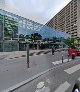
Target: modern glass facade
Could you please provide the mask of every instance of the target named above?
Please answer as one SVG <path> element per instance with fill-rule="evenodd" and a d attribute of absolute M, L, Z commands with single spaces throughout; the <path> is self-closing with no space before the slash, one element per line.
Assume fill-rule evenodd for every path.
<path fill-rule="evenodd" d="M 63 32 L 61 32 L 57 30 L 50 28 L 45 25 L 43 25 L 39 23 L 33 21 L 17 15 L 11 13 L 4 10 L 0 9 L 0 51 L 14 51 L 21 50 L 25 50 L 25 46 L 24 45 L 19 43 L 21 41 L 26 41 L 30 40 L 34 38 L 34 34 L 40 35 L 34 39 L 42 40 L 46 39 L 51 40 L 53 40 L 55 37 L 59 39 L 66 38 L 70 37 L 71 36 Z"/>

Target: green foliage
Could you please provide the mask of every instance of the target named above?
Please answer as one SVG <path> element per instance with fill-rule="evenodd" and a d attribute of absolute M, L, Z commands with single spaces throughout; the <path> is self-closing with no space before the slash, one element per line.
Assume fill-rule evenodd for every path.
<path fill-rule="evenodd" d="M 49 41 L 51 39 L 47 38 L 45 38 L 43 39 L 44 43 L 45 41 Z"/>
<path fill-rule="evenodd" d="M 77 39 L 72 37 L 73 38 L 69 38 L 65 39 L 64 43 L 67 45 L 68 45 L 69 48 L 73 49 L 77 49 L 77 44 L 76 43 Z"/>
<path fill-rule="evenodd" d="M 0 24 L 4 23 L 3 22 L 3 15 L 0 14 Z"/>
<path fill-rule="evenodd" d="M 31 39 L 34 40 L 41 40 L 42 38 L 42 36 L 40 34 L 36 33 L 32 34 L 31 35 Z"/>
<path fill-rule="evenodd" d="M 26 39 L 30 39 L 30 35 L 26 35 L 25 37 Z"/>
<path fill-rule="evenodd" d="M 16 36 L 17 31 L 18 33 L 18 22 L 12 18 L 7 16 L 4 16 L 4 36 L 7 37 L 13 37 L 12 33 L 13 34 Z"/>
<path fill-rule="evenodd" d="M 19 38 L 24 38 L 24 36 L 25 35 L 21 34 L 20 33 Z"/>

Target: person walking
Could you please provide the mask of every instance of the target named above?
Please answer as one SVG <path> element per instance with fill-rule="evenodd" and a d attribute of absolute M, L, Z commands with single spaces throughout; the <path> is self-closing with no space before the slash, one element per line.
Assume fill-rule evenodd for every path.
<path fill-rule="evenodd" d="M 79 83 L 75 83 L 74 87 L 73 88 L 72 92 L 80 92 L 79 89 Z"/>

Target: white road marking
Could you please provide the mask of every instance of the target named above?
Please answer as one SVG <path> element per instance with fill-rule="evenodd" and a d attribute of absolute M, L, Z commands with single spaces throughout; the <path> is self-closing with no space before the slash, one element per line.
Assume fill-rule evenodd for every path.
<path fill-rule="evenodd" d="M 49 87 L 45 87 L 44 82 L 40 82 L 39 84 L 38 82 L 37 89 L 35 92 L 50 92 L 50 88 Z"/>
<path fill-rule="evenodd" d="M 48 79 L 45 80 L 47 81 L 45 82 L 50 83 L 50 80 Z"/>
<path fill-rule="evenodd" d="M 62 60 L 60 60 L 58 61 L 52 62 L 54 65 L 62 63 Z M 63 62 L 68 62 L 68 60 L 68 59 L 64 59 Z M 69 59 L 69 61 L 71 61 L 71 59 Z"/>
<path fill-rule="evenodd" d="M 66 51 L 61 51 L 64 52 Z"/>
<path fill-rule="evenodd" d="M 52 62 L 54 65 L 62 63 L 62 60 L 58 61 Z"/>
<path fill-rule="evenodd" d="M 39 89 L 34 92 L 50 92 L 50 88 L 49 87 L 45 87 L 45 86 L 41 89 Z"/>
<path fill-rule="evenodd" d="M 53 52 L 56 53 L 60 53 L 58 52 Z"/>
<path fill-rule="evenodd" d="M 65 82 L 58 87 L 54 92 L 65 92 L 70 86 L 70 85 L 67 81 Z"/>
<path fill-rule="evenodd" d="M 79 70 L 80 68 L 80 64 L 79 64 L 77 65 L 76 65 L 72 67 L 65 70 L 63 70 L 69 74 L 71 74 Z"/>
<path fill-rule="evenodd" d="M 40 55 L 44 55 L 42 52 Z"/>
<path fill-rule="evenodd" d="M 80 81 L 80 78 L 77 79 Z"/>
<path fill-rule="evenodd" d="M 38 82 L 37 88 L 39 89 L 44 87 L 44 82 L 40 82 L 39 84 Z"/>

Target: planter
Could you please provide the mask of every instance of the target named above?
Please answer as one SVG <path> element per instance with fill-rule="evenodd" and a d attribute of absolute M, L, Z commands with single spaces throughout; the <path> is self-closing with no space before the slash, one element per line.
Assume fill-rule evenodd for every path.
<path fill-rule="evenodd" d="M 68 49 L 69 56 L 72 56 L 72 53 L 76 54 L 75 55 L 76 57 L 79 52 L 79 50 L 72 49 Z"/>

